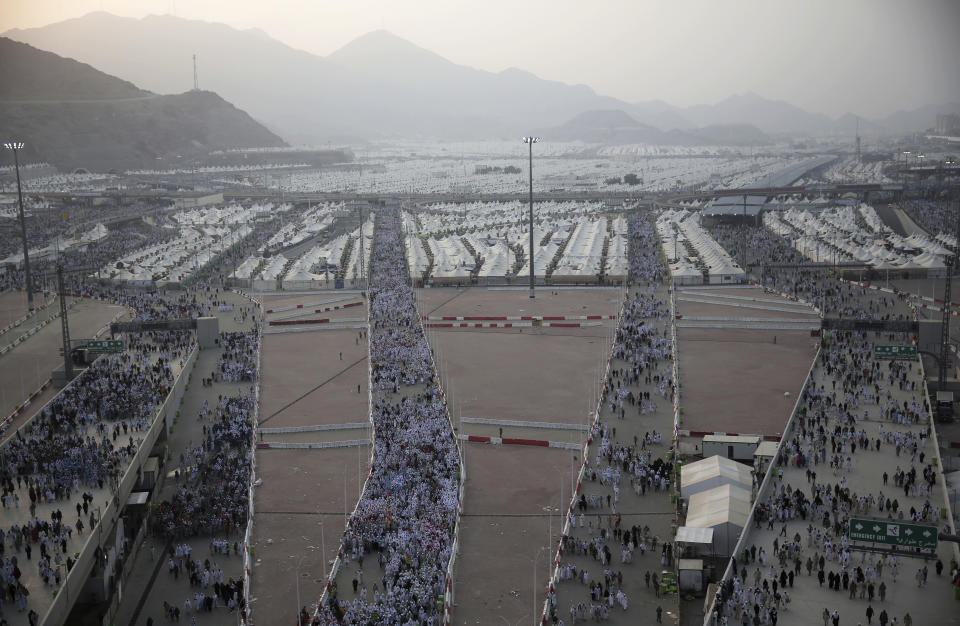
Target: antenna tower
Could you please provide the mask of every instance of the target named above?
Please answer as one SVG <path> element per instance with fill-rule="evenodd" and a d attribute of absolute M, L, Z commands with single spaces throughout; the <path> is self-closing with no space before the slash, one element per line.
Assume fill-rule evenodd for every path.
<path fill-rule="evenodd" d="M 858 163 L 862 162 L 861 155 L 861 138 L 859 134 L 859 116 L 856 119 L 856 158 Z"/>
<path fill-rule="evenodd" d="M 195 53 L 192 58 L 193 58 L 193 91 L 199 91 L 198 79 L 197 66 L 197 56 Z"/>

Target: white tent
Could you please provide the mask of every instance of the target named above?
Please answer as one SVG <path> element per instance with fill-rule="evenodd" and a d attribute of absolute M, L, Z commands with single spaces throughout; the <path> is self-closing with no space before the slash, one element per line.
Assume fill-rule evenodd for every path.
<path fill-rule="evenodd" d="M 738 462 L 718 455 L 713 456 L 682 466 L 681 471 L 681 497 L 688 499 L 698 493 L 724 485 L 736 485 L 748 490 L 752 488 L 753 481 L 750 468 Z"/>
<path fill-rule="evenodd" d="M 710 528 L 714 529 L 713 550 L 719 556 L 730 556 L 735 547 L 740 535 L 748 520 L 751 504 L 751 492 L 736 485 L 724 485 L 693 495 L 689 500 L 687 516 L 685 525 L 702 528 Z"/>
<path fill-rule="evenodd" d="M 675 542 L 681 544 L 685 544 L 681 547 L 692 549 L 693 553 L 700 555 L 706 555 L 711 553 L 714 539 L 714 529 L 688 526 L 679 526 L 677 530 Z"/>

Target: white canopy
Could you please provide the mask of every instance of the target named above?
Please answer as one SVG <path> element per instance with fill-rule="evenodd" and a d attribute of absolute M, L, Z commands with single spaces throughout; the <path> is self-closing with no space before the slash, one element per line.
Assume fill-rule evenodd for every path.
<path fill-rule="evenodd" d="M 687 526 L 680 526 L 677 530 L 675 541 L 692 544 L 712 544 L 713 540 L 714 532 L 713 528 L 707 528 Z"/>
<path fill-rule="evenodd" d="M 750 468 L 738 462 L 718 455 L 713 456 L 682 466 L 681 471 L 681 495 L 685 498 L 689 498 L 698 493 L 724 485 L 738 485 L 747 490 L 752 488 L 753 481 Z"/>

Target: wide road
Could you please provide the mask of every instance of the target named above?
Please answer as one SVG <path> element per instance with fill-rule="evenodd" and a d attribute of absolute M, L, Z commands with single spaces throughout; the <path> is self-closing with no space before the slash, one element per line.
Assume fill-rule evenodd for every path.
<path fill-rule="evenodd" d="M 0 417 L 5 417 L 43 382 L 51 376 L 51 372 L 62 363 L 61 348 L 61 324 L 57 319 L 4 355 L 0 356 Z M 70 323 L 71 337 L 76 339 L 92 337 L 97 331 L 112 320 L 117 313 L 124 311 L 122 306 L 90 300 L 81 300 L 68 311 L 68 318 Z M 47 393 L 34 401 L 34 406 L 40 406 L 56 393 L 48 388 Z M 15 432 L 11 427 L 7 432 Z"/>

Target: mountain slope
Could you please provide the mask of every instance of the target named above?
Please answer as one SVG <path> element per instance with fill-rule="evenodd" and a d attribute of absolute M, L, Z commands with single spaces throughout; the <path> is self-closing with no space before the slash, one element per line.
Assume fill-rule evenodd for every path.
<path fill-rule="evenodd" d="M 241 147 L 280 146 L 284 142 L 241 111 L 212 92 L 193 91 L 177 95 L 156 95 L 81 63 L 5 38 L 0 38 L 0 135 L 20 139 L 26 143 L 25 156 L 45 160 L 64 168 L 84 167 L 91 170 L 123 169 L 177 165 L 213 150 Z"/>
<path fill-rule="evenodd" d="M 665 145 L 740 145 L 765 144 L 770 142 L 769 138 L 754 126 L 748 125 L 713 125 L 697 129 L 685 130 L 673 129 L 665 132 L 646 124 L 641 123 L 622 110 L 600 110 L 581 113 L 559 126 L 542 130 L 541 135 L 557 141 L 581 141 L 589 143 L 620 144 L 643 143 Z"/>
<path fill-rule="evenodd" d="M 732 96 L 714 105 L 696 105 L 683 110 L 684 116 L 698 126 L 705 126 L 721 124 L 752 124 L 764 132 L 773 133 L 817 133 L 829 128 L 832 123 L 831 119 L 825 115 L 812 114 L 786 102 L 769 100 L 750 92 Z"/>
<path fill-rule="evenodd" d="M 902 132 L 922 131 L 934 127 L 936 122 L 936 116 L 942 114 L 960 114 L 960 102 L 956 102 L 939 105 L 929 105 L 906 111 L 902 110 L 896 112 L 879 121 L 881 125 L 889 131 Z"/>
<path fill-rule="evenodd" d="M 179 93 L 193 86 L 192 55 L 197 54 L 200 87 L 215 91 L 291 141 L 312 143 L 392 136 L 422 136 L 445 139 L 471 139 L 520 136 L 535 128 L 558 126 L 584 111 L 621 110 L 648 126 L 662 130 L 731 127 L 748 124 L 767 134 L 823 134 L 848 133 L 847 120 L 835 121 L 784 102 L 767 99 L 752 93 L 736 95 L 715 104 L 677 108 L 659 100 L 631 103 L 598 94 L 585 85 L 572 85 L 546 80 L 515 67 L 496 73 L 459 65 L 381 29 L 361 36 L 325 58 L 287 46 L 257 29 L 237 30 L 226 25 L 164 16 L 133 19 L 97 12 L 40 28 L 7 31 L 9 37 L 83 62 L 157 93 Z M 932 108 L 894 115 L 878 122 L 887 131 L 921 130 L 933 125 Z"/>
<path fill-rule="evenodd" d="M 223 25 L 156 15 L 137 20 L 99 12 L 39 28 L 7 31 L 9 37 L 81 61 L 159 93 L 179 92 L 192 86 L 192 54 L 197 53 L 200 87 L 215 91 L 289 139 L 308 142 L 394 135 L 470 138 L 522 135 L 543 124 L 559 124 L 583 110 L 610 108 L 629 109 L 629 103 L 595 94 L 590 88 L 543 80 L 516 68 L 494 73 L 458 65 L 385 31 L 376 31 L 357 39 L 325 58 L 298 51 L 255 30 L 241 31 Z"/>

